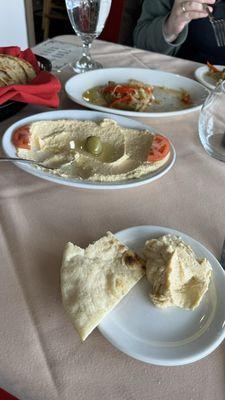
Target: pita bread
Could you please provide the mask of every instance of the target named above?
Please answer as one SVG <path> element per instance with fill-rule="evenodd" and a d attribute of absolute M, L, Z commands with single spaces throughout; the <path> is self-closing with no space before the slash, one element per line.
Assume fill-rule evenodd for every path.
<path fill-rule="evenodd" d="M 28 62 L 26 60 L 17 58 L 17 61 L 20 65 L 22 69 L 23 69 L 26 76 L 26 81 L 29 82 L 36 77 L 36 72 L 31 64 Z"/>
<path fill-rule="evenodd" d="M 18 62 L 16 57 L 13 57 L 5 55 L 0 55 L 0 66 L 1 70 L 5 72 L 7 75 L 10 83 L 8 84 L 11 84 L 11 82 L 21 84 L 25 84 L 26 82 L 26 76 L 23 70 L 20 66 Z"/>
<path fill-rule="evenodd" d="M 0 85 L 1 87 L 10 85 L 15 84 L 26 84 L 30 81 L 36 76 L 36 72 L 33 68 L 33 66 L 26 61 L 17 57 L 9 56 L 4 54 L 0 54 Z"/>
<path fill-rule="evenodd" d="M 3 87 L 8 85 L 8 83 L 7 83 L 9 78 L 5 71 L 1 69 L 0 70 L 0 87 Z"/>
<path fill-rule="evenodd" d="M 106 235 L 94 243 L 83 249 L 71 243 L 67 243 L 64 253 L 61 271 L 61 287 L 63 304 L 71 319 L 74 327 L 83 342 L 87 337 L 100 322 L 120 301 L 141 278 L 145 273 L 145 265 L 143 260 L 132 251 L 122 244 L 112 233 L 108 232 Z"/>

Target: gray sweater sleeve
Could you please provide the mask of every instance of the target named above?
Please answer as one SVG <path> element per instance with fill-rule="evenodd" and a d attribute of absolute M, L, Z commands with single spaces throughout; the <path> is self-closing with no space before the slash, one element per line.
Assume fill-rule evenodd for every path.
<path fill-rule="evenodd" d="M 188 26 L 186 26 L 173 43 L 166 42 L 163 32 L 164 23 L 168 16 L 171 10 L 174 0 L 143 0 L 142 12 L 134 31 L 134 46 L 143 49 L 157 52 L 169 55 L 175 55 L 179 49 L 186 39 L 188 31 Z"/>

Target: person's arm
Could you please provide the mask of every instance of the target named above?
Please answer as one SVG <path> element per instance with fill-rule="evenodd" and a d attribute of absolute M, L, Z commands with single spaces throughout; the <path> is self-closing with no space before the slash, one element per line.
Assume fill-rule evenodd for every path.
<path fill-rule="evenodd" d="M 139 48 L 162 53 L 169 55 L 175 55 L 179 49 L 186 39 L 188 31 L 188 26 L 186 25 L 182 31 L 172 43 L 171 43 L 166 39 L 164 31 L 164 26 L 172 8 L 174 1 L 172 0 L 143 0 L 142 12 L 134 31 L 134 45 Z"/>

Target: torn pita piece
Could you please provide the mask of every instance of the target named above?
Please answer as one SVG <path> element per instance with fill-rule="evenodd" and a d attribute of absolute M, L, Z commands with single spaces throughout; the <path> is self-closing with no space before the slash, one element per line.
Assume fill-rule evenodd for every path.
<path fill-rule="evenodd" d="M 64 252 L 61 273 L 61 282 L 62 298 L 64 306 L 70 317 L 73 324 L 83 342 L 93 330 L 101 321 L 120 301 L 141 278 L 145 273 L 145 263 L 140 257 L 124 245 L 111 233 L 107 231 L 107 234 L 94 243 L 83 249 L 71 243 L 67 243 Z"/>

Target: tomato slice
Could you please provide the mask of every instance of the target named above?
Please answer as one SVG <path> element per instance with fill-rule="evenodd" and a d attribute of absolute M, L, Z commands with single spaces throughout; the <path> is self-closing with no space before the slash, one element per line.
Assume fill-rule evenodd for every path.
<path fill-rule="evenodd" d="M 119 97 L 121 98 L 115 100 L 111 103 L 110 103 L 109 107 L 112 108 L 116 105 L 117 105 L 121 103 L 129 103 L 131 101 L 131 97 L 130 95 L 126 95 L 122 97 Z"/>
<path fill-rule="evenodd" d="M 181 99 L 181 101 L 185 104 L 190 105 L 192 104 L 192 100 L 191 99 L 190 94 L 187 93 L 183 93 Z"/>
<path fill-rule="evenodd" d="M 24 125 L 26 126 L 19 127 L 14 133 L 12 139 L 12 141 L 15 147 L 23 148 L 26 149 L 30 149 L 30 143 L 29 145 L 30 136 L 29 125 Z"/>
<path fill-rule="evenodd" d="M 212 64 L 208 61 L 207 60 L 207 65 L 208 67 L 211 71 L 212 72 L 214 73 L 219 72 L 218 68 L 217 68 Z"/>
<path fill-rule="evenodd" d="M 124 95 L 132 94 L 136 92 L 136 90 L 143 89 L 149 94 L 151 94 L 153 90 L 152 87 L 131 86 L 120 85 L 119 84 L 113 86 L 109 85 L 103 88 L 103 93 L 119 94 Z"/>
<path fill-rule="evenodd" d="M 114 86 L 107 86 L 103 89 L 103 93 L 107 93 L 122 94 L 127 94 L 135 92 L 135 88 L 131 87 L 116 85 Z"/>
<path fill-rule="evenodd" d="M 148 162 L 154 162 L 159 161 L 166 157 L 170 151 L 170 144 L 168 139 L 161 135 L 155 135 L 153 141 L 150 152 L 149 153 L 147 159 Z"/>

